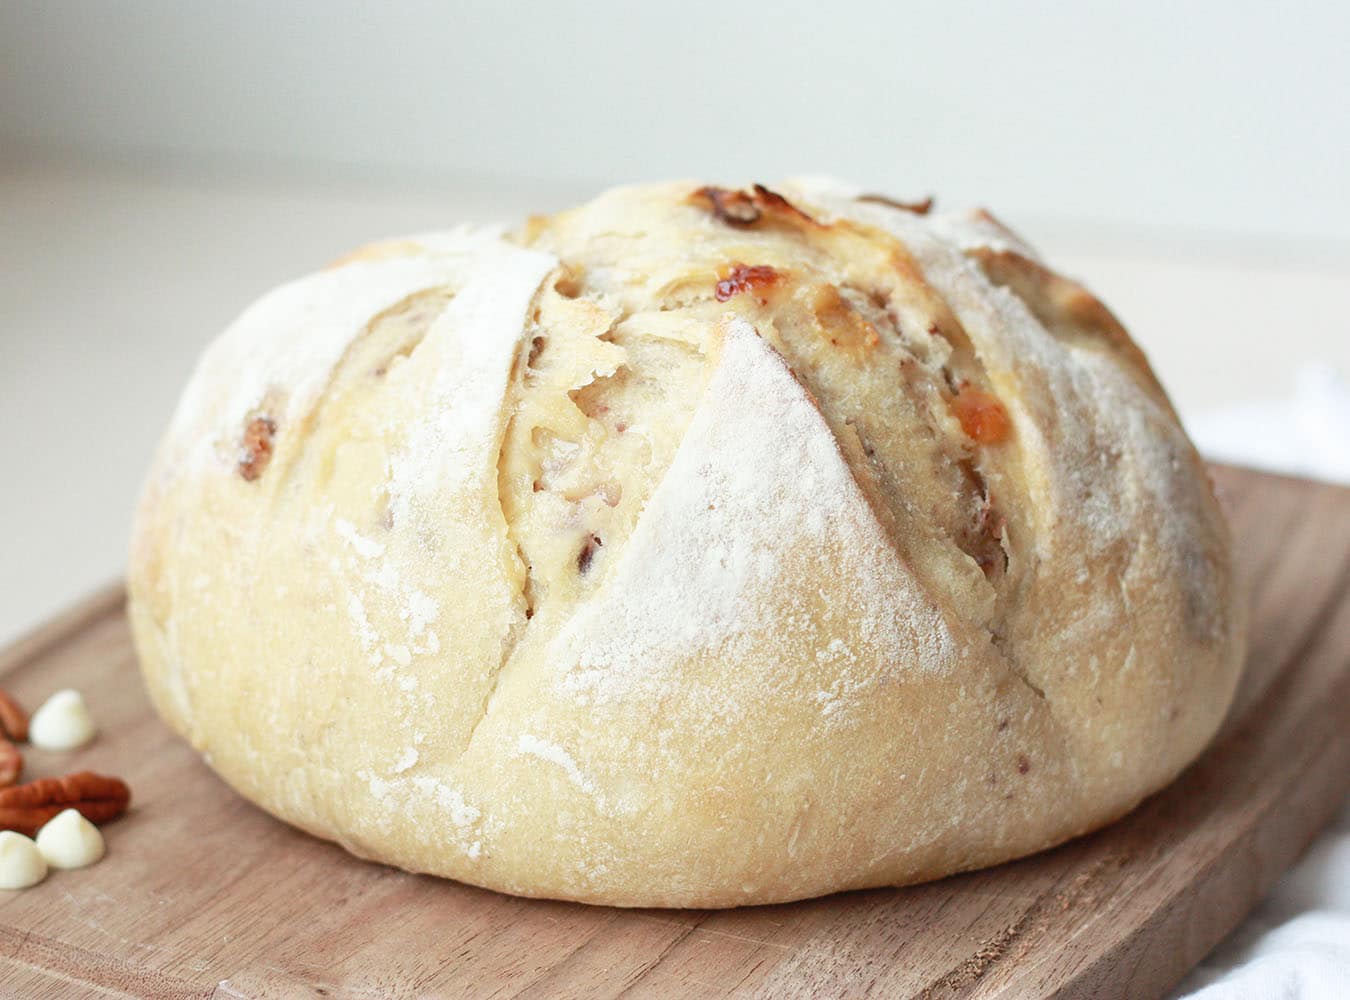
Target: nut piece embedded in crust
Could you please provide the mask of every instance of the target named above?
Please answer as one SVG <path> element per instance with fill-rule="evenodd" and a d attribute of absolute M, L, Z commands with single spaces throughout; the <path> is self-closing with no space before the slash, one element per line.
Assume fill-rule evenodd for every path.
<path fill-rule="evenodd" d="M 265 470 L 272 456 L 274 438 L 277 428 L 276 422 L 270 416 L 255 416 L 246 423 L 239 451 L 238 466 L 240 474 L 245 480 L 251 482 L 257 480 Z"/>

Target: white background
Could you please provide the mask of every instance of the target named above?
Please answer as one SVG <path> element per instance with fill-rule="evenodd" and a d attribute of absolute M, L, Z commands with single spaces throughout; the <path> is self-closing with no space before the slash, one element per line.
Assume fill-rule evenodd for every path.
<path fill-rule="evenodd" d="M 986 200 L 1010 215 L 1162 229 L 1185 239 L 1260 236 L 1334 243 L 1344 261 L 1350 218 L 1345 182 L 1350 153 L 1350 5 L 1330 0 L 1273 4 L 1240 0 L 1028 3 L 910 2 L 560 2 L 376 3 L 336 0 L 11 4 L 0 5 L 0 83 L 6 103 L 0 137 L 10 144 L 253 170 L 278 166 L 392 178 L 561 178 L 589 186 L 668 175 L 740 176 L 808 172 L 844 173 L 866 185 L 901 191 L 935 190 L 959 202 Z"/>

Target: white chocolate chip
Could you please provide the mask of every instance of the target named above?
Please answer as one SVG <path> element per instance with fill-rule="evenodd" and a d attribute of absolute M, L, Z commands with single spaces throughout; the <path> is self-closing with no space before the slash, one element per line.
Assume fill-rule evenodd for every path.
<path fill-rule="evenodd" d="M 22 889 L 38 884 L 47 876 L 48 866 L 36 844 L 27 837 L 13 831 L 0 832 L 0 889 Z"/>
<path fill-rule="evenodd" d="M 105 852 L 104 840 L 99 830 L 75 809 L 71 808 L 63 811 L 46 823 L 39 831 L 36 838 L 36 846 L 47 864 L 56 869 L 74 869 L 86 867 L 100 860 Z"/>
<path fill-rule="evenodd" d="M 29 725 L 29 739 L 32 744 L 42 749 L 55 750 L 72 750 L 83 746 L 92 740 L 96 731 L 95 726 L 83 699 L 78 690 L 64 689 L 53 694 L 32 716 Z"/>

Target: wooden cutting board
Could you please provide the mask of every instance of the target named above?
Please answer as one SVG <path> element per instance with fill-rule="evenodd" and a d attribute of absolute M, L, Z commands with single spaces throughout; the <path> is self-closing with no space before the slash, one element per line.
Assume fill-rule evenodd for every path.
<path fill-rule="evenodd" d="M 1231 929 L 1300 853 L 1350 790 L 1350 490 L 1228 468 L 1215 468 L 1253 594 L 1251 654 L 1239 700 L 1219 741 L 1173 785 L 1107 830 L 1020 862 L 919 887 L 850 893 L 804 903 L 727 911 L 628 911 L 522 899 L 369 864 L 280 824 L 232 793 L 154 715 L 139 684 L 119 587 L 96 596 L 0 655 L 0 684 L 31 707 L 60 686 L 82 688 L 102 725 L 102 738 L 78 754 L 29 754 L 30 777 L 86 768 L 123 776 L 135 789 L 134 811 L 105 829 L 110 856 L 93 869 L 55 873 L 34 890 L 0 893 L 0 996 L 268 997 L 342 996 L 639 997 L 1149 997 L 1161 995 Z"/>

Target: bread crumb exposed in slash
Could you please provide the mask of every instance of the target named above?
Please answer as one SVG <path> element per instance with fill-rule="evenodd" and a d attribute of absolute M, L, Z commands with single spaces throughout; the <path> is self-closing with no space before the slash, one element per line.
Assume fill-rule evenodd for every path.
<path fill-rule="evenodd" d="M 439 369 L 424 402 L 425 415 L 410 428 L 404 446 L 391 457 L 390 495 L 396 523 L 436 521 L 456 509 L 453 497 L 476 490 L 495 497 L 495 457 L 500 410 L 529 304 L 546 275 L 558 263 L 551 255 L 504 245 L 482 252 L 465 275 L 462 289 L 438 318 L 429 339 L 442 329 L 458 334 L 446 342 L 456 356 Z M 486 525 L 475 522 L 464 527 L 481 537 Z M 472 511 L 476 501 L 465 504 Z"/>
<path fill-rule="evenodd" d="M 1009 249 L 1035 261 L 1036 253 L 983 211 L 971 216 L 935 215 L 923 219 L 852 200 L 846 189 L 820 181 L 808 185 L 811 200 L 840 214 L 853 216 L 898 235 L 922 267 L 925 278 L 948 303 L 990 370 L 1012 373 L 1034 371 L 1055 405 L 1059 431 L 1054 447 L 1054 462 L 1064 480 L 1072 484 L 1071 494 L 1046 498 L 1066 523 L 1085 528 L 1099 550 L 1120 541 L 1138 506 L 1135 494 L 1141 491 L 1168 510 L 1176 499 L 1176 456 L 1189 450 L 1183 431 L 1110 357 L 1052 335 L 1012 290 L 994 285 L 962 251 L 977 248 Z M 1164 527 L 1184 530 L 1203 514 L 1195 508 L 1162 521 Z M 1007 413 L 989 431 L 999 437 L 1019 424 Z M 1036 420 L 1025 425 L 1033 432 L 1032 449 L 1046 449 L 1045 441 L 1036 441 Z"/>
<path fill-rule="evenodd" d="M 780 686 L 788 694 L 797 650 L 822 648 L 839 676 L 831 715 L 852 695 L 895 674 L 943 672 L 954 662 L 954 642 L 940 614 L 892 549 L 819 411 L 778 354 L 743 320 L 726 321 L 720 358 L 676 457 L 623 551 L 607 585 L 608 600 L 598 598 L 581 608 L 555 639 L 549 660 L 563 666 L 557 682 L 581 702 L 597 704 L 638 696 L 659 698 L 681 687 L 674 665 L 708 654 L 762 666 L 753 674 L 726 681 L 725 701 L 711 711 L 732 714 L 752 710 L 749 687 Z M 857 600 L 851 608 L 813 608 L 796 581 L 817 572 L 849 578 Z M 854 630 L 851 642 L 833 645 L 821 636 L 827 628 Z"/>
<path fill-rule="evenodd" d="M 280 389 L 282 395 L 270 401 L 267 419 L 276 427 L 296 426 L 298 418 L 314 405 L 347 347 L 361 333 L 367 321 L 417 291 L 447 284 L 483 251 L 499 243 L 496 230 L 465 230 L 430 238 L 435 253 L 356 263 L 319 273 L 274 289 L 245 311 L 205 353 L 176 410 L 168 440 L 175 446 L 165 455 L 164 475 L 179 473 L 184 465 L 217 461 L 230 475 L 238 474 L 240 432 L 262 404 Z M 229 372 L 228 382 L 202 377 L 208 371 Z"/>

